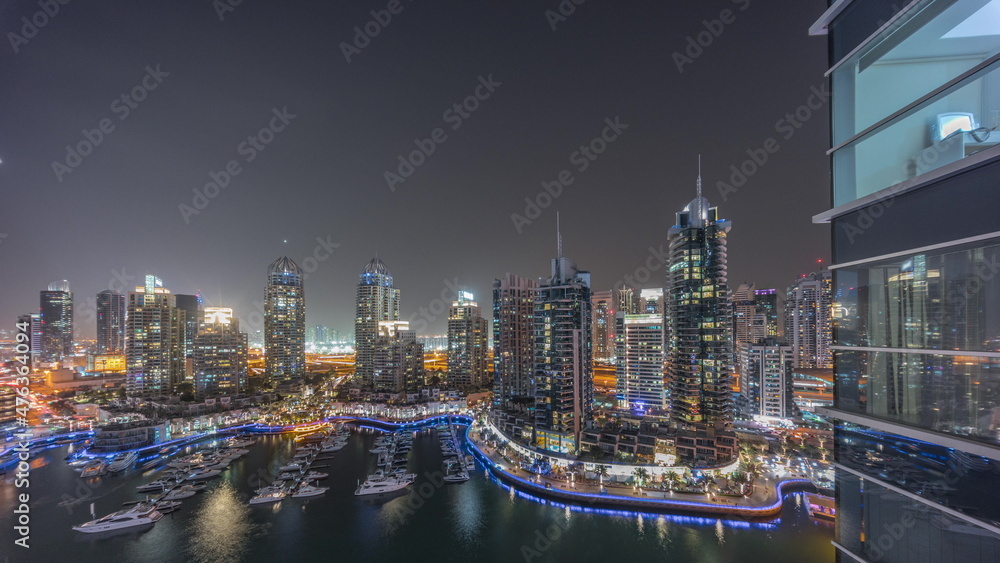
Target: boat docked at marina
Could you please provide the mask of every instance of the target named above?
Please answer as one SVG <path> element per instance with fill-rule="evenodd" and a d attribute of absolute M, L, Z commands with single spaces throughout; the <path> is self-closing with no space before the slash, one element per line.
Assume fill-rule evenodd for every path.
<path fill-rule="evenodd" d="M 133 466 L 138 459 L 138 453 L 134 451 L 126 453 L 117 456 L 109 463 L 107 468 L 109 472 L 116 473 L 127 469 Z"/>
<path fill-rule="evenodd" d="M 74 530 L 85 533 L 92 533 L 107 532 L 152 525 L 162 518 L 162 514 L 158 511 L 153 503 L 139 503 L 134 506 L 118 511 L 98 519 L 73 527 Z"/>

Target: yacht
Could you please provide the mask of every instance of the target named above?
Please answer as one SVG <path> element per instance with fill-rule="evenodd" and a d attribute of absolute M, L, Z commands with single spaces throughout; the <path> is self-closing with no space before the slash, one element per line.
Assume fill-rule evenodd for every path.
<path fill-rule="evenodd" d="M 293 472 L 283 472 L 276 478 L 282 481 L 295 479 L 299 477 L 301 473 Z"/>
<path fill-rule="evenodd" d="M 174 479 L 166 478 L 161 478 L 146 484 L 137 486 L 136 488 L 139 493 L 146 492 L 161 491 L 173 487 L 179 483 Z"/>
<path fill-rule="evenodd" d="M 185 499 L 195 495 L 196 491 L 188 489 L 181 488 L 177 488 L 166 493 L 163 497 L 163 501 L 173 501 Z"/>
<path fill-rule="evenodd" d="M 301 471 L 303 467 L 300 463 L 293 462 L 286 465 L 278 468 L 278 470 L 283 472 L 288 471 Z"/>
<path fill-rule="evenodd" d="M 465 466 L 467 470 L 474 470 L 476 467 L 475 459 L 470 455 L 466 455 L 465 458 Z"/>
<path fill-rule="evenodd" d="M 152 503 L 140 503 L 134 506 L 116 512 L 98 519 L 73 527 L 77 531 L 87 533 L 94 533 L 118 530 L 142 526 L 151 525 L 162 518 L 161 514 Z"/>
<path fill-rule="evenodd" d="M 190 481 L 207 480 L 218 476 L 222 472 L 217 469 L 203 469 L 197 470 L 185 477 L 185 480 Z"/>
<path fill-rule="evenodd" d="M 282 490 L 265 489 L 261 489 L 256 496 L 252 497 L 249 502 L 250 505 L 277 502 L 285 498 L 286 494 Z"/>
<path fill-rule="evenodd" d="M 317 471 L 309 471 L 304 478 L 307 479 L 326 479 L 329 474 Z"/>
<path fill-rule="evenodd" d="M 291 496 L 295 498 L 299 498 L 316 496 L 324 494 L 328 489 L 328 487 L 320 487 L 303 482 Z"/>
<path fill-rule="evenodd" d="M 386 493 L 400 490 L 411 484 L 412 481 L 399 479 L 391 477 L 390 478 L 374 479 L 369 479 L 358 487 L 355 492 L 355 496 L 369 495 L 373 494 Z"/>
<path fill-rule="evenodd" d="M 155 501 L 154 504 L 156 510 L 162 514 L 167 514 L 175 511 L 179 509 L 181 502 L 177 500 L 168 500 L 164 498 L 160 500 Z"/>
<path fill-rule="evenodd" d="M 125 470 L 133 466 L 138 458 L 138 453 L 134 451 L 116 456 L 112 462 L 107 467 L 108 471 L 113 473 Z"/>
<path fill-rule="evenodd" d="M 470 478 L 467 472 L 464 469 L 458 472 L 450 474 L 443 477 L 443 481 L 450 483 L 455 483 L 467 481 Z"/>

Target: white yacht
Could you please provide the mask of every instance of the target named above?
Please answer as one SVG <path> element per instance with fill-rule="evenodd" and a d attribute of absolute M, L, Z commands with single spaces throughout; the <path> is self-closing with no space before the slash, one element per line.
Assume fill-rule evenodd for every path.
<path fill-rule="evenodd" d="M 356 496 L 393 492 L 402 489 L 411 484 L 411 480 L 402 480 L 390 477 L 376 480 L 370 479 L 358 487 L 355 492 Z"/>
<path fill-rule="evenodd" d="M 185 480 L 190 481 L 204 480 L 213 478 L 218 476 L 221 472 L 220 470 L 216 469 L 209 469 L 205 469 L 197 470 L 185 477 Z"/>
<path fill-rule="evenodd" d="M 167 501 L 173 501 L 185 499 L 195 495 L 196 491 L 188 489 L 178 488 L 168 492 L 163 496 L 162 500 Z"/>
<path fill-rule="evenodd" d="M 283 472 L 300 471 L 302 470 L 302 464 L 293 462 L 281 467 L 280 466 L 278 470 Z"/>
<path fill-rule="evenodd" d="M 72 528 L 77 531 L 87 533 L 94 533 L 118 530 L 142 526 L 151 525 L 162 518 L 162 514 L 150 503 L 140 503 L 134 506 L 91 521 Z"/>
<path fill-rule="evenodd" d="M 168 478 L 161 478 L 146 484 L 137 486 L 136 488 L 138 492 L 148 492 L 161 491 L 173 487 L 179 483 L 174 479 Z"/>
<path fill-rule="evenodd" d="M 134 451 L 116 456 L 112 462 L 107 467 L 108 471 L 113 473 L 125 470 L 133 466 L 138 458 L 138 453 Z"/>
<path fill-rule="evenodd" d="M 256 504 L 261 504 L 277 502 L 285 498 L 286 494 L 281 490 L 261 489 L 257 495 L 250 499 L 249 504 L 253 505 Z"/>
<path fill-rule="evenodd" d="M 303 482 L 291 496 L 297 498 L 316 496 L 324 494 L 329 488 L 327 487 L 320 487 Z"/>

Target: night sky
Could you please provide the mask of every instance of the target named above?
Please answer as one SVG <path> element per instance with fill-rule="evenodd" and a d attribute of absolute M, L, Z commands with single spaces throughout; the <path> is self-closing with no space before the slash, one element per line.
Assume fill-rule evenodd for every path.
<path fill-rule="evenodd" d="M 401 313 L 426 335 L 445 332 L 445 315 L 419 315 L 455 283 L 473 290 L 488 316 L 491 281 L 509 271 L 529 277 L 545 276 L 556 250 L 556 211 L 560 211 L 565 254 L 592 272 L 594 290 L 607 289 L 649 261 L 657 269 L 643 287 L 662 286 L 663 271 L 651 249 L 664 248 L 675 214 L 694 197 L 698 153 L 703 157 L 704 194 L 733 223 L 729 251 L 730 286 L 753 280 L 761 287 L 782 287 L 829 256 L 829 226 L 811 224 L 811 215 L 829 208 L 828 118 L 825 104 L 804 121 L 781 121 L 825 87 L 826 39 L 807 36 L 808 26 L 826 9 L 825 1 L 767 2 L 756 0 L 585 2 L 558 19 L 559 1 L 521 2 L 415 1 L 315 2 L 246 0 L 219 16 L 220 1 L 70 2 L 44 18 L 37 0 L 0 3 L 0 259 L 3 265 L 0 318 L 11 330 L 18 314 L 38 311 L 38 292 L 54 280 L 68 279 L 75 294 L 78 336 L 93 337 L 93 295 L 104 288 L 129 289 L 151 272 L 175 293 L 202 293 L 207 305 L 232 306 L 252 333 L 255 303 L 263 300 L 266 266 L 283 254 L 312 270 L 306 282 L 307 325 L 352 330 L 356 276 L 375 253 L 389 266 L 402 293 Z M 775 139 L 767 161 L 723 201 L 718 186 L 754 152 L 760 159 L 766 139 Z M 418 149 L 417 140 L 434 151 L 390 190 L 385 171 L 399 174 L 399 157 Z M 214 197 L 202 200 L 194 195 L 228 167 L 237 171 Z M 529 223 L 515 224 L 511 214 L 525 215 L 526 197 L 548 205 Z M 554 200 L 538 195 L 564 171 L 570 182 Z M 366 27 L 379 33 L 360 49 L 353 47 L 356 30 Z M 389 6 L 398 11 L 384 27 L 369 13 Z M 593 161 L 576 151 L 604 133 L 613 142 L 596 141 Z M 707 46 L 686 61 L 678 58 L 698 36 Z M 614 133 L 606 123 L 617 120 L 628 127 Z M 67 144 L 89 154 L 67 156 Z M 33 31 L 21 18 L 45 23 Z"/>

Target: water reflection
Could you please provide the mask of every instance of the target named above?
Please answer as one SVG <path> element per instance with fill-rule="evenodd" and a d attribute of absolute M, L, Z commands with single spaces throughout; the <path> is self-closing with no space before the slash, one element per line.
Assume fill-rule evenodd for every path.
<path fill-rule="evenodd" d="M 481 487 L 465 483 L 449 488 L 455 492 L 451 499 L 452 515 L 456 537 L 467 544 L 478 542 L 484 527 L 484 511 L 480 497 Z"/>
<path fill-rule="evenodd" d="M 207 563 L 226 563 L 240 561 L 245 554 L 256 527 L 250 520 L 250 508 L 242 502 L 236 490 L 227 482 L 221 482 L 217 487 L 204 494 L 204 499 L 187 528 L 190 538 L 190 554 L 195 561 Z"/>

